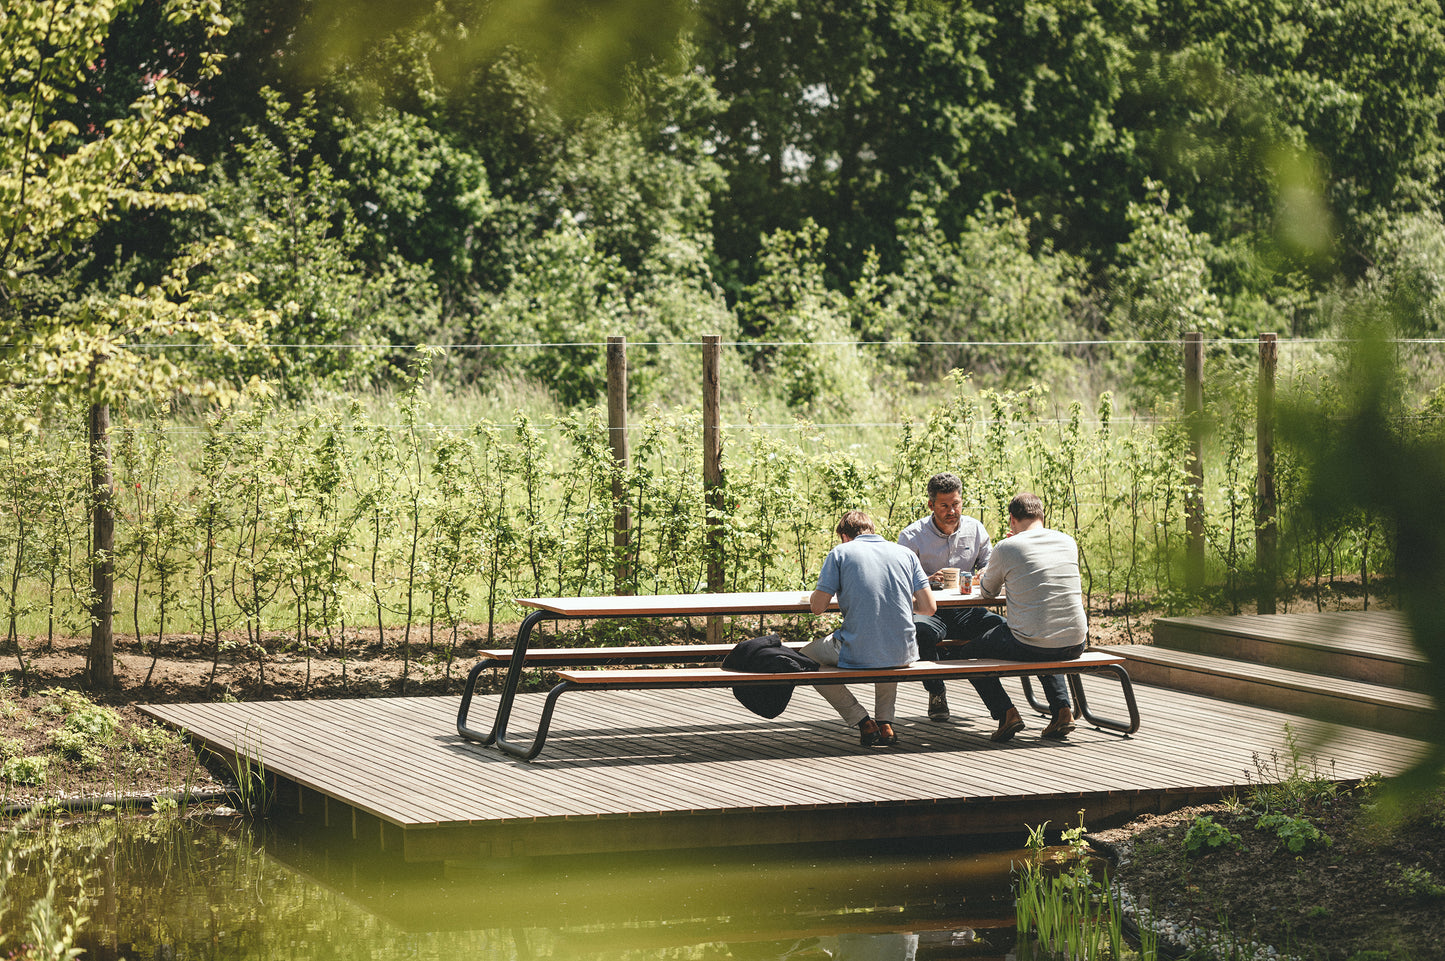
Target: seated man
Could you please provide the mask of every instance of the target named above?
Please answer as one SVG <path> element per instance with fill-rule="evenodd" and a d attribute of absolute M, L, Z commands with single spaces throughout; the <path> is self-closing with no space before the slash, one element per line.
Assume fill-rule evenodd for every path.
<path fill-rule="evenodd" d="M 822 614 L 836 595 L 844 621 L 836 631 L 805 646 L 801 651 L 821 664 L 848 669 L 899 668 L 919 659 L 913 623 L 914 613 L 931 614 L 937 609 L 927 578 L 915 554 L 878 536 L 869 515 L 857 510 L 844 512 L 835 530 L 841 542 L 828 553 L 809 603 L 813 614 Z M 862 746 L 897 744 L 894 727 L 897 683 L 875 683 L 875 720 L 844 685 L 819 685 L 817 689 L 846 722 L 858 727 Z"/>
<path fill-rule="evenodd" d="M 988 565 L 979 578 L 985 596 L 1007 595 L 1007 617 L 967 645 L 968 658 L 998 658 L 1014 660 L 1071 660 L 1083 653 L 1087 640 L 1087 618 L 1083 604 L 1077 542 L 1070 535 L 1045 527 L 1043 501 L 1033 493 L 1019 493 L 1008 504 L 1010 535 L 995 545 Z M 990 739 L 1005 743 L 1026 726 L 996 677 L 971 681 L 999 726 Z M 1053 717 L 1040 736 L 1061 740 L 1075 729 L 1064 675 L 1050 675 L 1039 677 Z"/>
<path fill-rule="evenodd" d="M 944 568 L 957 568 L 961 576 L 987 566 L 991 552 L 990 537 L 978 519 L 962 514 L 962 481 L 956 474 L 946 472 L 933 475 L 927 485 L 929 515 L 907 526 L 898 536 L 898 543 L 917 554 L 926 574 L 932 578 Z M 982 608 L 954 608 L 941 609 L 932 614 L 917 614 L 914 618 L 919 655 L 922 659 L 937 660 L 937 644 L 944 639 L 971 640 L 996 623 L 997 616 Z M 922 683 L 929 693 L 928 712 L 931 721 L 947 721 L 950 715 L 944 681 L 930 678 Z"/>

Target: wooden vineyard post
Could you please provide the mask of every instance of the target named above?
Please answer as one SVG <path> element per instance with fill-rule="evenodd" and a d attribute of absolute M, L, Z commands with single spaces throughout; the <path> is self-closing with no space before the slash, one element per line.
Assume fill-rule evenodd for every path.
<path fill-rule="evenodd" d="M 1274 436 L 1276 375 L 1278 359 L 1277 333 L 1266 333 L 1259 336 L 1259 363 L 1257 397 L 1257 452 L 1256 509 L 1256 564 L 1258 571 L 1257 614 L 1276 614 L 1276 586 L 1278 582 L 1278 535 L 1275 481 L 1275 449 Z"/>
<path fill-rule="evenodd" d="M 627 358 L 625 337 L 609 336 L 607 340 L 607 380 L 609 443 L 613 458 L 612 493 L 614 512 L 614 594 L 634 594 L 630 548 L 631 515 L 627 487 L 627 476 L 630 470 L 630 447 L 628 433 Z"/>
<path fill-rule="evenodd" d="M 91 632 L 87 669 L 91 686 L 97 690 L 109 690 L 115 688 L 113 621 L 114 579 L 114 517 L 112 503 L 112 473 L 109 434 L 110 417 L 108 404 L 93 404 L 90 409 L 88 437 L 92 500 L 92 538 L 91 553 L 92 575 Z"/>
<path fill-rule="evenodd" d="M 1189 453 L 1187 466 L 1185 584 L 1187 590 L 1194 592 L 1202 589 L 1204 581 L 1205 538 L 1204 533 L 1204 473 L 1203 460 L 1204 422 L 1203 407 L 1203 345 L 1201 332 L 1187 332 L 1184 339 L 1184 377 L 1185 381 L 1184 410 L 1189 437 Z"/>
<path fill-rule="evenodd" d="M 723 521 L 724 499 L 720 418 L 720 375 L 721 343 L 719 335 L 703 335 L 703 460 L 704 502 L 707 530 L 707 584 L 709 592 L 721 592 L 724 586 L 723 547 Z M 722 626 L 720 617 L 712 616 L 707 619 L 707 643 L 721 643 Z"/>

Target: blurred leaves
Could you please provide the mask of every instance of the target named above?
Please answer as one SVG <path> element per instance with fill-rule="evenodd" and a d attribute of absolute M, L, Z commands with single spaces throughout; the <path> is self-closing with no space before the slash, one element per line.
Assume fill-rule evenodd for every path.
<path fill-rule="evenodd" d="M 1445 708 L 1445 514 L 1437 501 L 1445 486 L 1445 433 L 1438 428 L 1438 418 L 1406 417 L 1397 344 L 1393 340 L 1396 318 L 1377 304 L 1363 304 L 1352 321 L 1356 336 L 1343 357 L 1334 392 L 1339 408 L 1296 400 L 1281 407 L 1281 435 L 1300 449 L 1312 478 L 1309 494 L 1314 509 L 1329 518 L 1361 511 L 1377 515 L 1393 530 L 1398 601 L 1409 622 L 1417 649 L 1429 661 L 1428 684 L 1438 712 Z M 1399 781 L 1406 791 L 1436 785 L 1445 773 L 1445 726 L 1436 721 L 1428 750 Z"/>
<path fill-rule="evenodd" d="M 391 34 L 405 33 L 427 25 L 445 25 L 450 29 L 432 34 L 437 45 L 431 54 L 432 69 L 455 79 L 509 51 L 519 51 L 538 66 L 557 108 L 570 115 L 622 98 L 627 67 L 668 58 L 691 21 L 695 5 L 684 0 L 418 0 L 320 0 L 298 34 L 301 73 L 312 82 L 318 82 L 340 61 L 357 59 L 368 46 Z"/>

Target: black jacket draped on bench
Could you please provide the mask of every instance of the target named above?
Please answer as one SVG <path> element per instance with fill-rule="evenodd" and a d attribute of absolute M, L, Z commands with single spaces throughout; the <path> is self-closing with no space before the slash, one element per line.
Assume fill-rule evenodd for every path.
<path fill-rule="evenodd" d="M 748 673 L 791 673 L 805 671 L 817 671 L 819 663 L 799 652 L 783 645 L 778 634 L 770 634 L 739 642 L 722 662 L 722 669 Z M 768 719 L 776 718 L 783 712 L 790 700 L 795 685 L 788 684 L 768 685 L 731 688 L 735 697 L 747 710 Z"/>

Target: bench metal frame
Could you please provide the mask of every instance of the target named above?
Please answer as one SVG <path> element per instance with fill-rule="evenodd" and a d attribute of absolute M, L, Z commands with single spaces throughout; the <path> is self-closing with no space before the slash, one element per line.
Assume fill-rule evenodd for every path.
<path fill-rule="evenodd" d="M 1128 736 L 1138 729 L 1140 721 L 1132 685 L 1121 659 L 1110 656 L 1107 662 L 1086 656 L 1082 661 L 1027 662 L 982 660 L 920 661 L 908 668 L 877 671 L 824 668 L 818 671 L 787 674 L 746 674 L 729 671 L 703 677 L 683 671 L 638 672 L 621 671 L 566 677 L 549 691 L 531 743 L 511 741 L 506 731 L 526 664 L 530 635 L 542 621 L 584 620 L 617 617 L 689 616 L 687 612 L 649 610 L 621 613 L 571 613 L 540 607 L 526 615 L 516 636 L 491 729 L 484 732 L 467 723 L 478 681 L 484 669 L 501 666 L 499 660 L 483 657 L 469 672 L 458 712 L 457 729 L 459 736 L 522 760 L 533 760 L 544 747 L 558 699 L 563 693 L 574 690 L 677 689 L 692 687 L 728 687 L 773 684 L 809 685 L 990 677 L 1019 677 L 1029 706 L 1039 714 L 1049 715 L 1048 707 L 1037 699 L 1028 677 L 1043 674 L 1066 674 L 1079 717 L 1094 727 Z M 713 655 L 701 656 L 682 644 L 675 654 L 660 655 L 655 649 L 577 648 L 571 657 L 553 655 L 546 658 L 546 665 L 614 663 L 688 663 L 715 659 Z M 1128 722 L 1093 715 L 1082 685 L 1083 674 L 1109 674 L 1120 682 L 1129 715 Z M 721 604 L 717 613 L 730 615 L 781 611 L 775 599 L 751 605 L 743 599 Z"/>
<path fill-rule="evenodd" d="M 1080 660 L 1030 662 L 990 660 L 920 661 L 906 668 L 882 669 L 844 669 L 824 667 L 816 671 L 775 674 L 749 674 L 717 668 L 698 670 L 625 670 L 590 672 L 558 671 L 561 681 L 548 692 L 532 745 L 525 747 L 497 743 L 504 752 L 525 761 L 537 757 L 545 744 L 555 707 L 563 692 L 590 690 L 655 690 L 773 685 L 814 686 L 838 684 L 1013 677 L 1021 677 L 1030 707 L 1044 715 L 1051 714 L 1047 706 L 1038 702 L 1028 681 L 1029 675 L 1066 674 L 1080 718 L 1093 726 L 1128 736 L 1138 729 L 1140 721 L 1131 681 L 1122 665 L 1124 659 L 1101 652 L 1086 652 Z M 1120 680 L 1130 719 L 1124 722 L 1094 715 L 1089 708 L 1081 680 L 1083 674 L 1109 674 Z"/>

